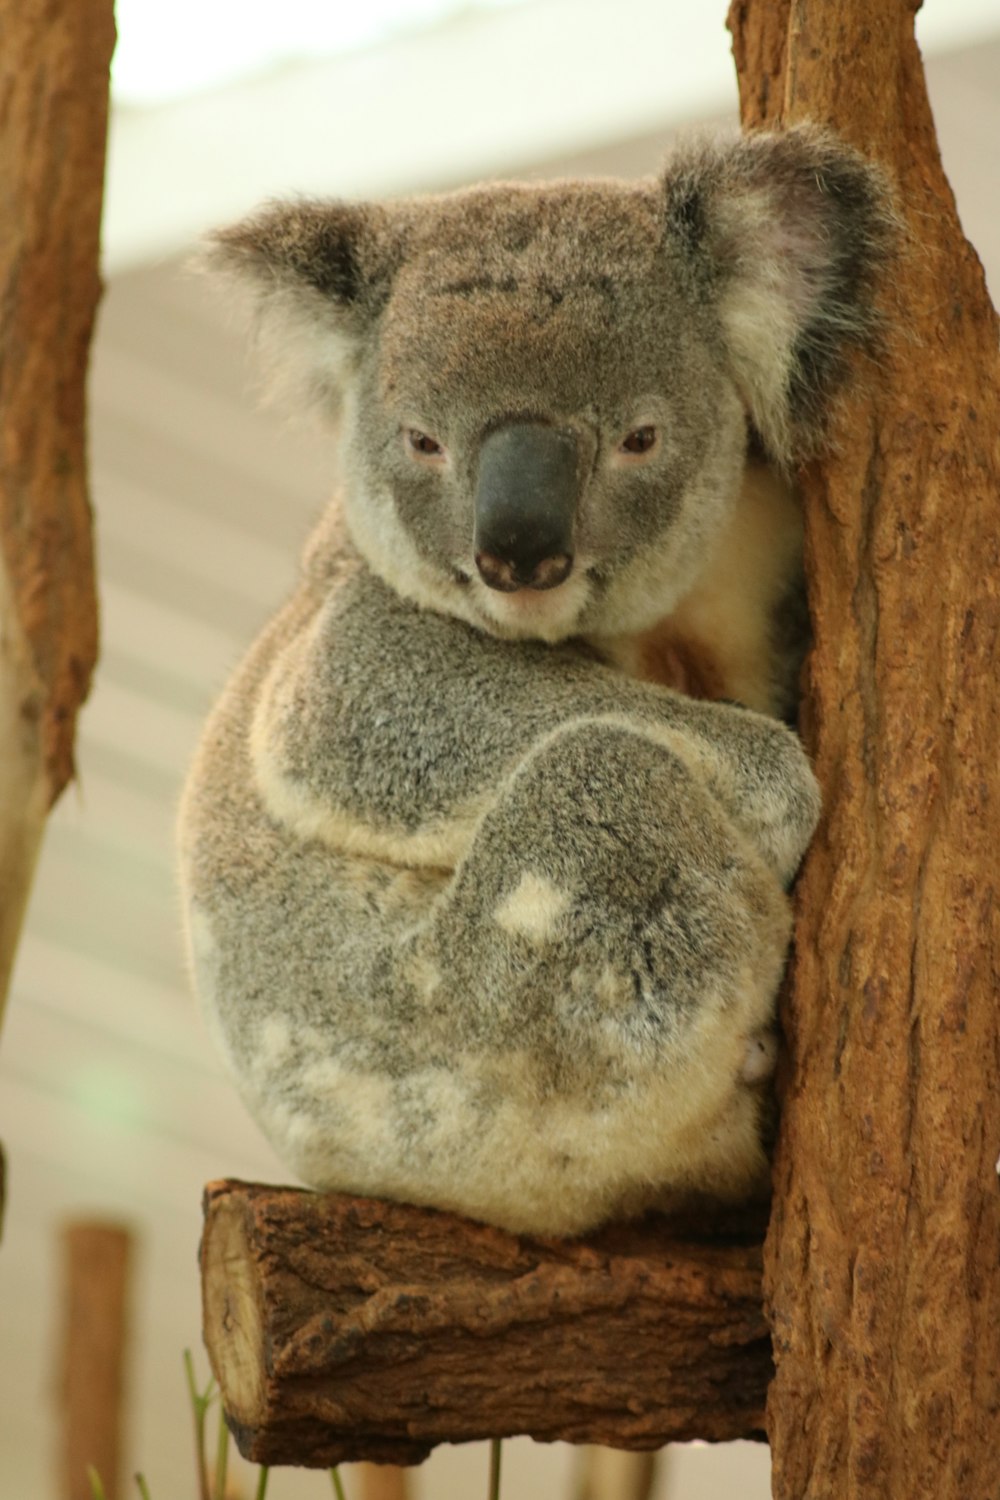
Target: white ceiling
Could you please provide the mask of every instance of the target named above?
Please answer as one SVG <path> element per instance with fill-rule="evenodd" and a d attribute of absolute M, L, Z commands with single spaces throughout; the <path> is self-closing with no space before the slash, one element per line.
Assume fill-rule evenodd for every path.
<path fill-rule="evenodd" d="M 125 1215 L 143 1236 L 135 1298 L 131 1461 L 148 1469 L 154 1500 L 192 1495 L 180 1355 L 185 1344 L 198 1345 L 197 1245 L 201 1186 L 211 1176 L 285 1177 L 223 1080 L 189 998 L 180 962 L 171 832 L 176 794 L 201 721 L 231 664 L 290 584 L 299 545 L 326 492 L 332 463 L 325 445 L 252 410 L 240 335 L 226 326 L 211 296 L 172 261 L 113 276 L 101 315 L 92 379 L 92 458 L 104 640 L 95 693 L 81 718 L 79 783 L 57 808 L 48 834 L 0 1053 L 0 1131 L 10 1162 L 10 1192 L 0 1275 L 0 1493 L 15 1500 L 53 1500 L 51 1404 L 56 1277 L 54 1225 L 69 1214 Z M 1000 286 L 997 144 L 1000 139 L 1000 40 L 933 61 L 928 71 L 944 153 L 967 230 Z M 662 157 L 666 127 L 570 158 L 562 135 L 546 138 L 544 165 L 522 136 L 513 140 L 507 170 L 533 160 L 539 170 L 641 173 Z M 683 1456 L 669 1492 L 764 1500 L 767 1454 L 705 1450 Z M 520 1445 L 510 1458 L 505 1499 L 565 1491 L 567 1454 Z M 421 1483 L 424 1500 L 486 1494 L 481 1455 L 446 1451 L 433 1459 Z M 330 1494 L 323 1477 L 281 1474 L 272 1480 L 272 1500 Z M 441 175 L 413 176 L 412 187 L 448 181 L 456 156 Z"/>
<path fill-rule="evenodd" d="M 180 250 L 210 226 L 239 216 L 264 197 L 295 192 L 378 197 L 433 182 L 447 184 L 522 170 L 540 157 L 568 156 L 737 111 L 737 96 L 723 5 L 685 0 L 539 0 L 496 8 L 435 5 L 451 13 L 440 24 L 392 38 L 381 46 L 270 69 L 224 91 L 204 92 L 163 109 L 115 109 L 111 124 L 104 238 L 106 264 L 112 273 Z M 208 43 L 219 33 L 218 19 L 236 10 L 229 49 L 237 59 L 262 20 L 261 0 L 185 0 L 206 18 L 188 25 L 175 0 L 127 0 L 119 16 L 126 48 L 130 15 L 146 17 L 159 51 L 167 56 L 195 32 Z M 928 56 L 1000 34 L 998 0 L 927 0 L 917 16 L 918 37 Z M 311 8 L 323 28 L 331 16 L 343 27 L 348 12 L 369 15 L 371 7 L 340 2 Z M 303 0 L 292 0 L 290 24 L 303 17 Z M 374 12 L 395 7 L 397 0 L 379 0 Z M 271 23 L 286 8 L 267 5 Z M 428 10 L 432 0 L 413 0 L 419 10 Z"/>
<path fill-rule="evenodd" d="M 377 45 L 427 29 L 469 10 L 527 3 L 523 0 L 365 0 L 365 5 L 317 5 L 314 0 L 283 0 L 280 7 L 267 0 L 215 0 L 207 7 L 202 0 L 117 0 L 115 9 L 118 37 L 111 73 L 112 99 L 127 106 L 149 107 L 246 80 L 273 70 Z"/>

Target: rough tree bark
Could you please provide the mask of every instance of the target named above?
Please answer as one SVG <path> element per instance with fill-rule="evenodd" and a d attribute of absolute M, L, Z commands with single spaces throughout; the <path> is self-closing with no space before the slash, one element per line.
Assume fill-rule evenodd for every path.
<path fill-rule="evenodd" d="M 84 390 L 90 337 L 99 294 L 98 249 L 104 170 L 109 65 L 114 42 L 112 0 L 0 0 L 0 1017 L 46 814 L 73 772 L 73 740 L 77 710 L 86 695 L 97 650 L 97 621 L 86 467 Z"/>
<path fill-rule="evenodd" d="M 1000 936 L 996 895 L 1000 818 L 998 674 L 1000 495 L 997 322 L 978 261 L 962 235 L 938 152 L 908 0 L 735 0 L 729 14 L 747 126 L 810 119 L 825 123 L 884 164 L 897 181 L 912 243 L 891 295 L 890 315 L 903 330 L 873 399 L 842 414 L 837 455 L 802 476 L 815 647 L 808 668 L 804 729 L 825 792 L 826 816 L 799 881 L 796 962 L 782 1017 L 791 1050 L 764 1273 L 778 1369 L 767 1404 L 776 1500 L 963 1500 L 1000 1495 L 1000 1197 L 995 1170 L 1000 1141 Z"/>
<path fill-rule="evenodd" d="M 647 1450 L 672 1440 L 759 1436 L 772 1361 L 760 1300 L 760 1222 L 717 1228 L 711 1244 L 670 1235 L 663 1225 L 617 1227 L 583 1242 L 527 1240 L 444 1213 L 347 1196 L 225 1182 L 208 1186 L 202 1252 L 205 1341 L 240 1451 L 258 1462 L 322 1467 L 346 1461 L 421 1462 L 436 1443 L 527 1433 L 545 1441 L 597 1442 Z"/>

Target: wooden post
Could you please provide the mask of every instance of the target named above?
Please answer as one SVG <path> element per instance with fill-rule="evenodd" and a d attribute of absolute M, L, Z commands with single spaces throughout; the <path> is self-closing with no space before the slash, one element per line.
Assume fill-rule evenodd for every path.
<path fill-rule="evenodd" d="M 84 388 L 91 331 L 99 294 L 98 249 L 104 168 L 109 66 L 114 40 L 112 0 L 0 0 L 0 432 L 0 1017 L 46 814 L 72 773 L 76 713 L 88 690 L 97 648 L 97 623 L 86 472 Z"/>
<path fill-rule="evenodd" d="M 912 243 L 887 302 L 900 337 L 871 400 L 843 411 L 836 455 L 802 475 L 814 648 L 809 665 L 803 726 L 825 794 L 825 818 L 799 881 L 795 966 L 783 1018 L 790 1049 L 765 1274 L 777 1371 L 767 1405 L 775 1500 L 966 1500 L 1000 1494 L 1000 1196 L 995 1168 L 1000 1145 L 1000 755 L 1000 371 L 995 317 L 976 256 L 964 239 L 939 157 L 914 30 L 915 0 L 735 0 L 730 11 L 744 122 L 750 126 L 811 119 L 830 127 L 884 164 L 896 180 Z"/>
<path fill-rule="evenodd" d="M 95 1468 L 109 1500 L 117 1500 L 124 1492 L 121 1482 L 124 1374 L 128 1336 L 128 1289 L 132 1239 L 128 1230 L 116 1225 L 80 1222 L 67 1225 L 61 1240 L 64 1284 L 62 1310 L 62 1373 L 60 1395 L 60 1450 L 59 1493 L 62 1500 L 92 1500 L 87 1468 Z"/>
<path fill-rule="evenodd" d="M 763 1396 L 772 1366 L 760 1298 L 759 1217 L 702 1242 L 667 1225 L 619 1226 L 584 1241 L 526 1240 L 449 1214 L 360 1198 L 222 1181 L 206 1189 L 202 1260 L 205 1342 L 240 1451 L 256 1462 L 320 1467 L 362 1459 L 420 1463 L 435 1444 L 517 1434 L 650 1450 L 672 1440 L 760 1436 Z"/>
<path fill-rule="evenodd" d="M 650 1500 L 658 1473 L 657 1455 L 652 1453 L 630 1453 L 608 1448 L 588 1447 L 582 1451 L 578 1486 L 574 1494 L 574 1500 Z"/>
<path fill-rule="evenodd" d="M 361 1492 L 361 1500 L 407 1500 L 410 1493 L 406 1471 L 398 1467 L 367 1464 L 361 1464 L 358 1469 Z"/>

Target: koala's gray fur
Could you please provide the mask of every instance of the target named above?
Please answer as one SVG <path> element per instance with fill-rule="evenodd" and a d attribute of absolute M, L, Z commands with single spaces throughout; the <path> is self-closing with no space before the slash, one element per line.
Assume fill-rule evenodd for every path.
<path fill-rule="evenodd" d="M 851 350 L 872 344 L 872 284 L 892 238 L 881 179 L 856 156 L 811 130 L 690 147 L 656 181 L 502 185 L 380 206 L 313 202 L 278 204 L 215 237 L 215 263 L 256 288 L 268 361 L 303 399 L 340 414 L 344 485 L 309 546 L 298 591 L 250 651 L 210 720 L 181 813 L 183 881 L 195 982 L 245 1101 L 281 1154 L 308 1183 L 452 1208 L 521 1231 L 573 1233 L 690 1190 L 737 1197 L 761 1185 L 760 1076 L 790 925 L 785 892 L 818 818 L 817 787 L 793 733 L 765 714 L 676 692 L 654 660 L 676 645 L 712 653 L 715 692 L 772 712 L 788 699 L 788 669 L 774 670 L 774 623 L 794 589 L 798 530 L 786 491 L 747 462 L 750 433 L 780 469 L 814 447 Z M 477 575 L 472 522 L 490 433 L 558 430 L 575 457 L 570 574 L 559 586 L 500 590 Z M 638 457 L 622 441 L 636 430 L 656 437 Z M 431 435 L 440 451 L 422 451 L 412 432 Z"/>

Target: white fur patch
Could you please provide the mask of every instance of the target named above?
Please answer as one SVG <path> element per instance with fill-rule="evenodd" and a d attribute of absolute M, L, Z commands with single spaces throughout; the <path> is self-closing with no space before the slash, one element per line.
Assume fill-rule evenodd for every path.
<path fill-rule="evenodd" d="M 187 935 L 191 965 L 197 979 L 197 993 L 207 1017 L 213 1019 L 216 1003 L 218 946 L 208 917 L 202 905 L 192 901 L 188 905 L 187 924 Z"/>
<path fill-rule="evenodd" d="M 570 904 L 570 897 L 546 878 L 533 872 L 526 872 L 515 889 L 495 910 L 493 916 L 497 924 L 510 934 L 524 937 L 535 943 L 542 943 L 553 936 L 559 920 Z"/>
<path fill-rule="evenodd" d="M 217 1001 L 218 987 L 219 948 L 208 916 L 199 902 L 188 900 L 186 931 L 191 970 L 196 979 L 195 989 L 206 1025 L 216 1049 L 233 1077 L 238 1079 L 239 1071 L 229 1039 L 219 1017 Z"/>
<path fill-rule="evenodd" d="M 192 902 L 189 909 L 188 933 L 192 955 L 199 965 L 213 965 L 217 950 L 217 946 L 210 922 L 204 908 L 199 904 Z"/>
<path fill-rule="evenodd" d="M 256 1056 L 258 1065 L 269 1070 L 280 1066 L 286 1059 L 291 1047 L 291 1034 L 287 1021 L 281 1016 L 272 1016 L 265 1020 L 260 1029 Z"/>
<path fill-rule="evenodd" d="M 541 591 L 522 589 L 510 594 L 491 589 L 475 577 L 471 581 L 472 598 L 478 607 L 481 620 L 488 621 L 497 635 L 505 639 L 538 639 L 551 643 L 564 639 L 574 632 L 590 601 L 592 588 L 587 576 L 587 559 L 577 559 L 574 571 L 566 582 L 551 590 Z"/>
<path fill-rule="evenodd" d="M 469 1111 L 467 1080 L 462 1076 L 460 1061 L 455 1073 L 446 1071 L 442 1068 L 428 1068 L 415 1076 L 414 1082 L 429 1114 L 434 1118 L 434 1133 L 439 1151 L 445 1152 L 454 1147 L 454 1142 L 475 1125 Z"/>
<path fill-rule="evenodd" d="M 311 1063 L 301 1074 L 301 1084 L 320 1106 L 325 1102 L 336 1103 L 349 1110 L 356 1119 L 372 1123 L 384 1120 L 389 1110 L 392 1093 L 391 1080 L 385 1075 L 346 1067 L 335 1058 L 321 1058 Z"/>
<path fill-rule="evenodd" d="M 407 966 L 405 976 L 421 999 L 430 999 L 440 988 L 442 981 L 442 975 L 438 967 L 426 955 L 418 953 L 411 960 Z"/>
<path fill-rule="evenodd" d="M 755 285 L 744 278 L 721 303 L 720 315 L 727 333 L 735 367 L 756 425 L 771 451 L 783 456 L 789 451 L 790 437 L 787 414 L 789 374 L 792 362 L 792 350 L 798 327 L 790 291 L 773 275 L 761 277 L 761 285 Z"/>
<path fill-rule="evenodd" d="M 764 1082 L 773 1075 L 777 1060 L 778 1047 L 777 1038 L 773 1032 L 768 1031 L 758 1033 L 748 1038 L 740 1075 L 743 1082 L 749 1086 Z"/>

